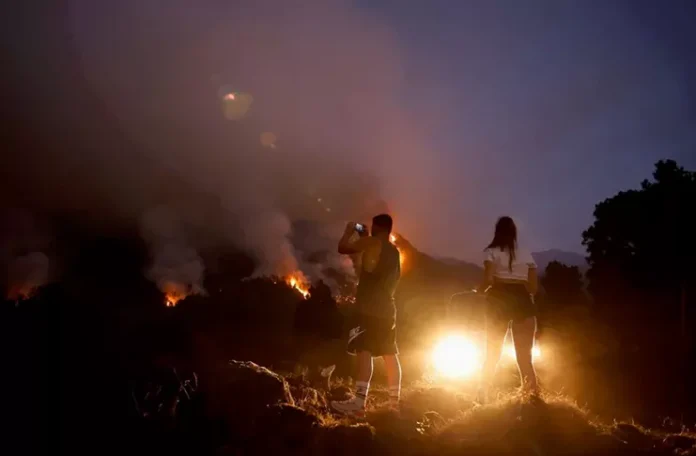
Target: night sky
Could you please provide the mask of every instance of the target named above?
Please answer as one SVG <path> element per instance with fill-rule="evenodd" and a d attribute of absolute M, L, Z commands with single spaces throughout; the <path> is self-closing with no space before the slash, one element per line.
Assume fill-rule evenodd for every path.
<path fill-rule="evenodd" d="M 637 187 L 640 181 L 651 176 L 654 161 L 671 157 L 691 170 L 696 166 L 696 3 L 685 1 L 580 1 L 545 1 L 489 1 L 377 2 L 363 1 L 363 5 L 381 4 L 370 9 L 395 30 L 405 54 L 410 106 L 432 120 L 428 132 L 440 159 L 451 163 L 449 179 L 459 181 L 446 204 L 470 219 L 490 220 L 502 213 L 511 213 L 522 221 L 528 241 L 537 249 L 552 247 L 581 251 L 580 232 L 591 223 L 594 204 L 620 190 Z"/>
<path fill-rule="evenodd" d="M 397 218 L 397 227 L 422 249 L 440 255 L 472 258 L 488 243 L 496 217 L 511 214 L 519 223 L 521 240 L 531 251 L 552 248 L 582 252 L 581 232 L 591 224 L 594 204 L 620 190 L 638 187 L 658 159 L 671 158 L 690 169 L 696 169 L 696 3 L 688 1 L 380 1 L 159 1 L 98 2 L 91 0 L 63 2 L 52 25 L 76 57 L 71 71 L 81 77 L 61 77 L 55 72 L 64 69 L 49 34 L 41 34 L 47 19 L 10 21 L 3 34 L 13 37 L 14 63 L 24 68 L 20 85 L 70 105 L 64 88 L 78 80 L 118 122 L 128 140 L 152 160 L 160 162 L 211 191 L 240 191 L 210 184 L 253 164 L 256 173 L 269 172 L 257 159 L 241 158 L 240 137 L 271 130 L 279 139 L 274 154 L 297 154 L 296 161 L 309 169 L 316 164 L 336 186 L 343 168 L 373 176 Z M 252 93 L 255 103 L 243 125 L 223 119 L 218 96 L 225 89 Z M 96 153 L 104 170 L 121 159 L 110 152 Z M 294 175 L 297 193 L 305 179 Z"/>

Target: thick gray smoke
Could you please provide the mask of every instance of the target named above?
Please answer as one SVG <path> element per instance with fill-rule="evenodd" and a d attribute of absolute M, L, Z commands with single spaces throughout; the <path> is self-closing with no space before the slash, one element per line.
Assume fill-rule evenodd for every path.
<path fill-rule="evenodd" d="M 329 253 L 322 264 L 304 259 L 325 244 L 326 251 L 332 252 L 347 220 L 367 221 L 377 212 L 388 208 L 396 215 L 396 229 L 416 238 L 425 227 L 420 221 L 438 197 L 431 185 L 435 173 L 416 120 L 403 105 L 403 76 L 398 45 L 388 29 L 347 2 L 338 0 L 312 0 L 300 3 L 266 0 L 195 6 L 184 0 L 127 1 L 104 4 L 75 0 L 71 21 L 86 80 L 132 142 L 146 155 L 142 158 L 181 177 L 189 187 L 216 200 L 220 211 L 212 220 L 190 220 L 192 215 L 179 213 L 170 217 L 183 218 L 252 253 L 259 264 L 256 274 L 286 275 L 299 268 L 316 280 L 326 268 L 351 270 L 344 259 Z M 178 244 L 171 240 L 170 225 L 150 215 L 144 217 L 144 235 L 153 247 L 155 260 L 166 253 L 166 264 L 154 263 L 152 275 L 158 281 L 175 270 L 177 264 L 192 271 L 181 275 L 194 284 L 201 269 L 189 248 L 199 249 L 197 242 Z M 294 223 L 305 220 L 322 226 L 322 236 L 332 242 L 298 238 L 293 231 Z M 180 257 L 172 251 L 175 244 Z"/>
<path fill-rule="evenodd" d="M 141 232 L 143 237 L 149 244 L 151 251 L 151 264 L 146 273 L 147 277 L 155 283 L 163 293 L 167 294 L 167 298 L 174 303 L 180 299 L 192 294 L 204 294 L 203 280 L 205 268 L 203 262 L 196 249 L 191 245 L 186 223 L 171 207 L 161 206 L 144 213 L 141 222 Z"/>

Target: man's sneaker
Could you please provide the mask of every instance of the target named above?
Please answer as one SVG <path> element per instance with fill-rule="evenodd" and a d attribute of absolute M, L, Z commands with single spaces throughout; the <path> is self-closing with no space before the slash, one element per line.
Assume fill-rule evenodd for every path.
<path fill-rule="evenodd" d="M 364 406 L 354 398 L 344 401 L 332 401 L 330 405 L 332 409 L 336 411 L 345 415 L 357 417 L 365 417 L 365 410 Z"/>

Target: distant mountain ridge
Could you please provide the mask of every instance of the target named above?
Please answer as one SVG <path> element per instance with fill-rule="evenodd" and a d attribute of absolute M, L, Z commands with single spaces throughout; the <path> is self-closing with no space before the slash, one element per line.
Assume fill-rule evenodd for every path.
<path fill-rule="evenodd" d="M 550 249 L 545 251 L 533 252 L 532 255 L 540 272 L 544 272 L 549 263 L 556 261 L 568 266 L 577 266 L 582 274 L 589 269 L 585 256 L 576 252 L 565 251 L 558 249 Z M 437 261 L 449 266 L 465 266 L 471 268 L 476 268 L 481 269 L 482 266 L 476 264 L 468 261 L 450 257 L 436 257 Z"/>
<path fill-rule="evenodd" d="M 543 273 L 550 262 L 556 261 L 568 266 L 577 266 L 581 272 L 585 272 L 589 267 L 589 266 L 584 255 L 574 252 L 565 251 L 557 249 L 551 249 L 538 252 L 533 252 L 532 255 L 536 263 L 539 270 Z"/>

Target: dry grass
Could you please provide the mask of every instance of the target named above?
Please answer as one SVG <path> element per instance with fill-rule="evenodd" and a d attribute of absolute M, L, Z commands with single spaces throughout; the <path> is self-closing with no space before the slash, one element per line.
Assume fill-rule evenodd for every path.
<path fill-rule="evenodd" d="M 304 381 L 292 376 L 288 379 L 297 404 L 317 416 L 322 427 L 336 429 L 348 426 L 369 426 L 372 430 L 368 442 L 364 440 L 360 444 L 369 453 L 392 454 L 502 454 L 529 455 L 576 454 L 667 454 L 696 455 L 696 435 L 686 432 L 676 434 L 649 430 L 632 423 L 604 423 L 569 398 L 559 394 L 544 394 L 540 400 L 520 393 L 502 393 L 490 404 L 483 406 L 474 404 L 470 396 L 454 388 L 425 385 L 412 385 L 403 391 L 400 411 L 388 407 L 386 389 L 378 385 L 372 388 L 366 418 L 360 421 L 335 415 L 328 409 L 328 401 L 346 396 L 349 382 L 335 381 L 331 392 L 315 390 L 303 385 Z"/>
<path fill-rule="evenodd" d="M 330 391 L 312 388 L 305 372 L 300 370 L 285 376 L 295 405 L 275 405 L 264 420 L 258 422 L 257 436 L 245 450 L 233 454 L 298 454 L 367 455 L 371 454 L 432 455 L 571 455 L 590 454 L 613 455 L 651 454 L 658 455 L 671 454 L 696 456 L 696 435 L 685 432 L 678 433 L 656 432 L 631 423 L 604 423 L 565 396 L 546 394 L 540 399 L 517 393 L 502 393 L 490 405 L 475 405 L 469 395 L 451 387 L 435 387 L 423 384 L 410 386 L 404 390 L 399 411 L 389 407 L 386 388 L 376 385 L 371 390 L 366 417 L 360 420 L 336 415 L 329 408 L 330 400 L 345 399 L 350 393 L 350 381 L 334 380 Z"/>

